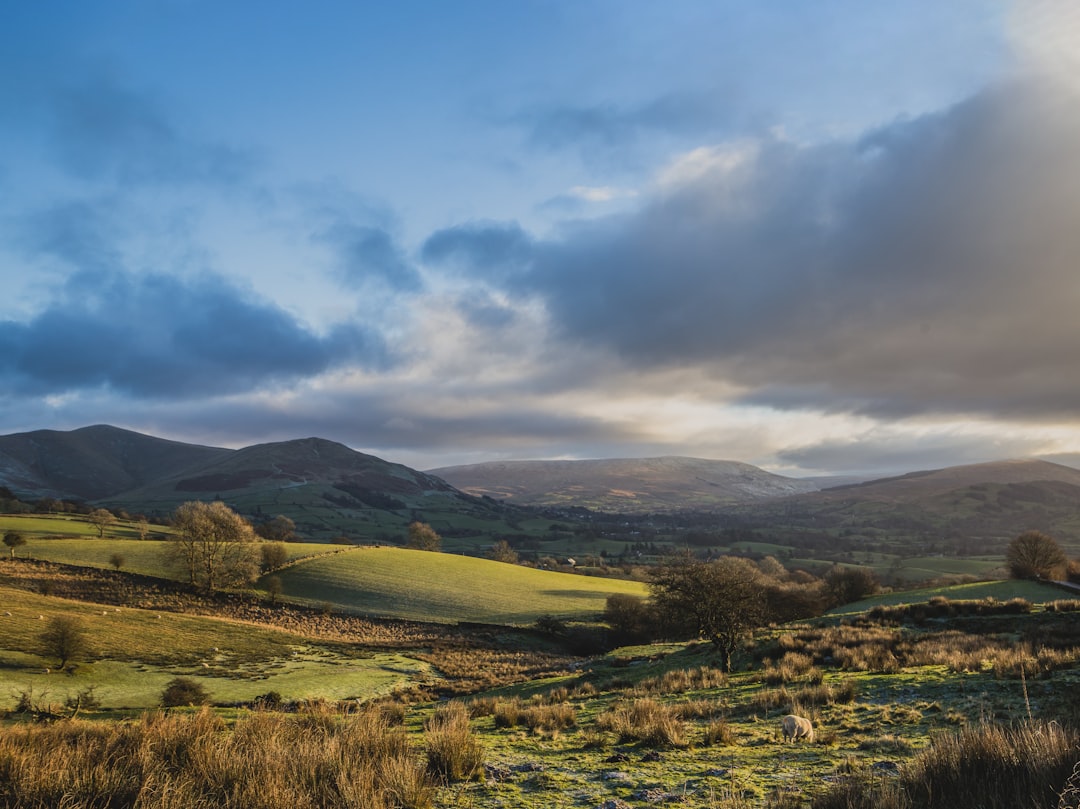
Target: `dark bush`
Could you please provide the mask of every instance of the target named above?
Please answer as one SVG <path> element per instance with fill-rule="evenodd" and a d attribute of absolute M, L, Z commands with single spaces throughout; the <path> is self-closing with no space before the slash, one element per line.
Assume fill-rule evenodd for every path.
<path fill-rule="evenodd" d="M 176 677 L 167 683 L 161 697 L 163 707 L 179 707 L 208 704 L 210 700 L 209 694 L 201 684 L 189 677 Z"/>

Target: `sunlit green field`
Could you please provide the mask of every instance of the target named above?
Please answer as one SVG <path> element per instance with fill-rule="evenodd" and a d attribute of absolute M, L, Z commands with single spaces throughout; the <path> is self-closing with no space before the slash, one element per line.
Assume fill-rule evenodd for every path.
<path fill-rule="evenodd" d="M 20 692 L 31 690 L 35 697 L 62 703 L 66 697 L 91 687 L 106 708 L 144 708 L 156 706 L 166 682 L 178 675 L 194 677 L 220 703 L 249 700 L 273 690 L 287 699 L 371 697 L 427 674 L 428 665 L 398 653 L 364 653 L 344 644 L 319 644 L 287 632 L 205 617 L 94 605 L 0 587 L 0 679 L 0 708 L 11 708 Z M 60 615 L 76 617 L 85 629 L 90 649 L 86 659 L 77 661 L 74 674 L 53 671 L 58 662 L 44 651 L 39 638 L 51 618 Z"/>
<path fill-rule="evenodd" d="M 116 539 L 111 538 L 101 539 L 95 538 L 78 539 L 37 539 L 29 538 L 26 545 L 18 549 L 18 556 L 80 566 L 104 568 L 113 567 L 111 559 L 115 553 L 123 557 L 122 570 L 139 574 L 167 578 L 173 577 L 175 571 L 167 559 L 167 541 Z M 284 543 L 290 560 L 318 554 L 342 552 L 345 548 L 339 545 L 307 543 Z"/>
<path fill-rule="evenodd" d="M 21 533 L 27 541 L 42 537 L 99 537 L 99 528 L 81 515 L 52 514 L 34 515 L 18 515 L 0 514 L 0 534 L 12 531 Z M 105 528 L 105 534 L 111 537 L 134 539 L 139 537 L 140 524 L 133 521 L 118 520 Z M 149 523 L 146 527 L 150 536 L 159 536 L 171 534 L 172 528 Z"/>
<path fill-rule="evenodd" d="M 316 558 L 296 564 L 280 573 L 286 597 L 313 603 L 329 602 L 356 612 L 400 618 L 446 622 L 469 621 L 526 625 L 547 614 L 569 619 L 593 617 L 603 611 L 607 597 L 615 593 L 646 595 L 646 587 L 641 583 L 538 570 L 470 557 L 393 548 L 362 548 L 348 553 Z"/>
<path fill-rule="evenodd" d="M 1003 580 L 918 589 L 879 595 L 862 601 L 835 608 L 829 615 L 842 615 L 863 612 L 875 606 L 888 606 L 924 602 L 937 596 L 942 596 L 956 600 L 970 600 L 988 598 L 1004 601 L 1014 598 L 1023 598 L 1035 604 L 1042 604 L 1059 599 L 1075 597 L 1057 587 L 1027 580 Z"/>

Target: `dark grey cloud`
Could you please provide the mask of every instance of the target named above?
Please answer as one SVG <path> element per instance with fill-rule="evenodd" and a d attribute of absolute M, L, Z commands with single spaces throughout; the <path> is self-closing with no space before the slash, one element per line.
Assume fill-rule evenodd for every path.
<path fill-rule="evenodd" d="M 351 285 L 361 285 L 374 280 L 397 292 L 416 292 L 424 287 L 419 272 L 408 259 L 404 251 L 387 230 L 381 227 L 339 220 L 320 235 L 318 239 L 334 249 L 342 280 Z"/>
<path fill-rule="evenodd" d="M 321 389 L 318 395 L 291 396 L 286 400 L 239 397 L 182 400 L 173 398 L 154 403 L 154 408 L 128 398 L 86 396 L 71 404 L 61 401 L 32 417 L 23 406 L 11 405 L 0 395 L 0 419 L 11 432 L 36 429 L 73 429 L 93 423 L 106 423 L 169 438 L 212 445 L 235 446 L 314 435 L 336 441 L 421 468 L 428 468 L 479 452 L 529 457 L 582 453 L 598 457 L 610 455 L 614 447 L 643 439 L 631 429 L 594 417 L 551 411 L 523 400 L 519 406 L 466 411 L 432 404 L 433 391 L 424 385 L 404 386 L 386 383 L 363 390 Z"/>
<path fill-rule="evenodd" d="M 87 179 L 115 181 L 123 185 L 185 184 L 200 183 L 231 185 L 248 177 L 256 163 L 252 154 L 229 145 L 208 140 L 189 132 L 177 122 L 160 101 L 147 93 L 136 91 L 100 73 L 91 72 L 82 81 L 48 88 L 49 119 L 53 144 L 60 164 L 75 175 Z"/>
<path fill-rule="evenodd" d="M 481 291 L 475 291 L 470 294 L 461 296 L 457 299 L 456 304 L 457 309 L 473 327 L 486 331 L 499 331 L 513 326 L 519 320 L 515 310 L 499 302 L 490 295 Z"/>
<path fill-rule="evenodd" d="M 746 401 L 781 407 L 810 407 L 898 416 L 925 412 L 976 413 L 1030 417 L 1072 417 L 1080 403 L 1080 281 L 1074 258 L 1080 254 L 1080 163 L 1074 156 L 1080 137 L 1080 99 L 1069 87 L 1029 79 L 995 87 L 938 114 L 893 123 L 860 140 L 804 146 L 769 138 L 687 160 L 638 212 L 579 225 L 560 237 L 533 244 L 527 270 L 501 279 L 512 292 L 541 296 L 561 339 L 613 352 L 631 367 L 695 366 L 747 389 Z M 489 278 L 489 231 L 465 228 L 453 232 L 451 254 L 475 258 L 479 274 Z"/>
<path fill-rule="evenodd" d="M 174 397 L 183 399 L 248 391 L 276 383 L 287 383 L 345 365 L 377 367 L 389 361 L 380 337 L 358 325 L 342 324 L 325 335 L 316 334 L 278 306 L 259 299 L 217 275 L 207 274 L 189 280 L 158 273 L 135 274 L 86 271 L 74 275 L 61 295 L 27 321 L 0 321 L 0 383 L 8 394 L 37 396 L 91 390 L 104 390 L 141 398 Z"/>
<path fill-rule="evenodd" d="M 426 240 L 421 249 L 421 257 L 426 263 L 460 269 L 468 268 L 474 273 L 493 278 L 503 278 L 520 272 L 526 268 L 534 257 L 535 246 L 532 239 L 518 223 L 474 222 L 437 231 Z"/>

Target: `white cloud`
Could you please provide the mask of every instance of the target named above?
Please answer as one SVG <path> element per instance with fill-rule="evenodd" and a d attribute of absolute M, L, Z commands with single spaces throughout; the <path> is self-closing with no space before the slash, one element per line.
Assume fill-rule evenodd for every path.
<path fill-rule="evenodd" d="M 596 187 L 579 185 L 571 188 L 569 192 L 570 196 L 587 202 L 598 203 L 608 202 L 619 199 L 632 198 L 637 196 L 638 192 L 632 189 L 626 189 L 609 186 Z"/>
<path fill-rule="evenodd" d="M 1080 85 L 1080 5 L 1074 0 L 1017 0 L 1013 8 L 1010 23 L 1011 41 L 1022 63 L 1039 71 L 1051 73 Z"/>

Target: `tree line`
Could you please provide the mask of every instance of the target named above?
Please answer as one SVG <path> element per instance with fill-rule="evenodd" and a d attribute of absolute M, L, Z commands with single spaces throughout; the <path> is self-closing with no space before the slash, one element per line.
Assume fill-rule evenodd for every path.
<path fill-rule="evenodd" d="M 861 600 L 879 590 L 879 580 L 871 568 L 834 565 L 821 579 L 801 570 L 789 571 L 772 556 L 756 562 L 744 557 L 725 556 L 705 561 L 686 553 L 666 559 L 652 571 L 649 583 L 650 599 L 622 594 L 608 596 L 604 616 L 616 645 L 666 639 L 704 638 L 713 644 L 723 669 L 730 672 L 735 653 L 754 630 L 766 625 L 813 617 L 833 607 Z M 1011 541 L 1006 552 L 1006 564 L 1012 578 L 1051 581 L 1080 578 L 1080 563 L 1069 559 L 1055 539 L 1038 531 L 1026 531 Z"/>

